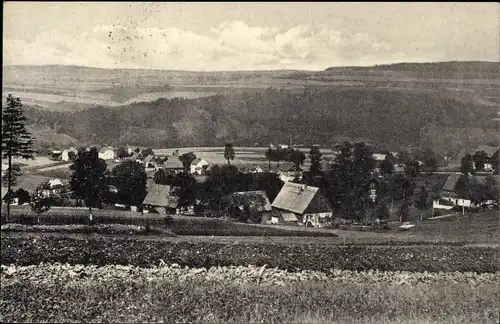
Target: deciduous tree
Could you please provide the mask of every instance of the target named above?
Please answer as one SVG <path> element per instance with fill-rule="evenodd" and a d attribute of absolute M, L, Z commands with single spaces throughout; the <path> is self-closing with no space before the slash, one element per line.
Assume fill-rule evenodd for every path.
<path fill-rule="evenodd" d="M 470 154 L 466 154 L 461 160 L 461 164 L 460 171 L 464 174 L 468 174 L 468 173 L 472 174 L 474 173 L 473 160 L 472 156 Z"/>
<path fill-rule="evenodd" d="M 98 152 L 96 148 L 92 148 L 89 150 L 83 150 L 79 151 L 76 159 L 70 167 L 72 171 L 70 186 L 76 198 L 83 200 L 89 209 L 89 218 L 92 222 L 92 208 L 100 207 L 108 189 L 108 182 L 109 182 L 106 162 L 98 157 Z"/>
<path fill-rule="evenodd" d="M 140 206 L 147 194 L 146 189 L 147 175 L 143 164 L 131 160 L 127 160 L 114 167 L 111 173 L 111 182 L 118 190 L 118 198 L 120 203 L 135 206 Z"/>

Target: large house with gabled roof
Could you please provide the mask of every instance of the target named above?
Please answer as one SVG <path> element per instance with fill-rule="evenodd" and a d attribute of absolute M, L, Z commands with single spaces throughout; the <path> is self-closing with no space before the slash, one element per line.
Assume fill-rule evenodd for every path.
<path fill-rule="evenodd" d="M 272 204 L 272 223 L 295 223 L 298 225 L 302 225 L 316 227 L 321 227 L 330 222 L 333 216 L 333 210 L 326 198 L 317 187 L 309 186 L 302 184 L 298 184 L 290 182 L 286 182 Z"/>

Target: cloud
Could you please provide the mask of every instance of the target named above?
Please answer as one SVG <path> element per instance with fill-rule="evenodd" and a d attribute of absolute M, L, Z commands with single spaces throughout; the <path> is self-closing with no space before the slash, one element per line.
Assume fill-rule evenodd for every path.
<path fill-rule="evenodd" d="M 39 33 L 33 42 L 20 39 L 4 38 L 4 64 L 73 64 L 109 68 L 113 67 L 192 70 L 277 69 L 321 69 L 335 65 L 370 65 L 378 63 L 388 63 L 392 60 L 402 61 L 416 55 L 425 59 L 427 53 L 435 55 L 435 45 L 431 42 L 409 43 L 404 46 L 390 43 L 367 33 L 353 33 L 347 30 L 337 30 L 315 25 L 298 25 L 288 29 L 269 27 L 250 26 L 242 21 L 228 21 L 209 29 L 206 34 L 198 34 L 191 31 L 177 28 L 136 28 L 118 25 L 101 25 L 76 35 L 68 35 L 61 31 L 56 34 Z"/>

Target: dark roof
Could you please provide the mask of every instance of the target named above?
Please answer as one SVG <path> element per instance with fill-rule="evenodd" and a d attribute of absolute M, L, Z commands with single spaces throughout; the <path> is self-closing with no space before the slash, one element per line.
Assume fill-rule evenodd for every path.
<path fill-rule="evenodd" d="M 458 180 L 462 175 L 461 173 L 453 173 L 448 176 L 448 177 L 442 189 L 443 191 L 448 192 L 454 192 L 454 187 Z M 482 183 L 484 183 L 488 177 L 489 176 L 470 176 L 470 177 L 472 181 L 476 181 Z M 490 177 L 493 177 L 496 181 L 498 184 L 500 180 L 500 176 L 496 175 L 494 175 Z"/>
<path fill-rule="evenodd" d="M 320 188 L 288 182 L 284 184 L 284 185 L 272 204 L 272 207 L 293 212 L 299 214 L 303 214 L 306 209 L 309 205 L 317 193 Z"/>
<path fill-rule="evenodd" d="M 448 177 L 442 189 L 444 191 L 453 192 L 454 190 L 455 185 L 458 180 L 462 175 L 461 173 L 451 173 Z"/>
<path fill-rule="evenodd" d="M 170 157 L 168 160 L 163 163 L 163 167 L 166 169 L 184 169 L 184 166 L 182 162 L 176 157 Z"/>
<path fill-rule="evenodd" d="M 178 198 L 170 194 L 171 190 L 170 186 L 154 184 L 148 189 L 148 193 L 146 197 L 143 202 L 143 205 L 161 206 L 163 207 L 176 208 L 178 204 Z"/>
<path fill-rule="evenodd" d="M 289 169 L 291 169 L 295 166 L 294 163 L 290 162 L 281 162 L 279 166 L 276 169 L 276 171 L 288 172 L 292 170 Z"/>
<path fill-rule="evenodd" d="M 227 195 L 222 198 L 222 202 L 228 203 L 232 201 L 237 202 L 243 200 L 240 198 L 245 198 L 247 202 L 249 202 L 257 205 L 257 209 L 261 211 L 271 211 L 272 209 L 271 204 L 268 198 L 266 193 L 263 191 L 245 191 L 243 192 L 235 192 L 231 194 Z"/>
<path fill-rule="evenodd" d="M 487 157 L 492 157 L 496 152 L 500 150 L 500 147 L 494 146 L 479 145 L 473 152 L 472 154 L 483 151 L 489 156 Z"/>
<path fill-rule="evenodd" d="M 191 163 L 193 165 L 195 165 L 202 161 L 202 159 L 198 157 L 194 159 Z"/>

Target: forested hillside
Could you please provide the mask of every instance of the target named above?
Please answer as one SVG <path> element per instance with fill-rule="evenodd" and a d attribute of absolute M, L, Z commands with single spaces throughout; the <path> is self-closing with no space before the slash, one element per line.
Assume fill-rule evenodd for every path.
<path fill-rule="evenodd" d="M 230 141 L 238 145 L 267 145 L 272 142 L 288 142 L 289 136 L 293 135 L 294 142 L 306 145 L 319 144 L 326 146 L 341 140 L 370 140 L 382 149 L 397 149 L 406 145 L 429 146 L 441 151 L 459 150 L 465 145 L 473 145 L 495 139 L 498 131 L 498 123 L 491 119 L 497 116 L 495 108 L 475 105 L 435 93 L 373 89 L 359 89 L 305 90 L 301 93 L 270 89 L 259 92 L 223 95 L 194 99 L 162 99 L 148 103 L 138 103 L 118 108 L 96 108 L 75 112 L 51 112 L 34 109 L 26 109 L 31 123 L 38 125 L 57 126 L 58 132 L 67 134 L 82 142 L 118 145 L 125 144 L 149 145 L 155 147 L 199 146 L 218 146 Z"/>

